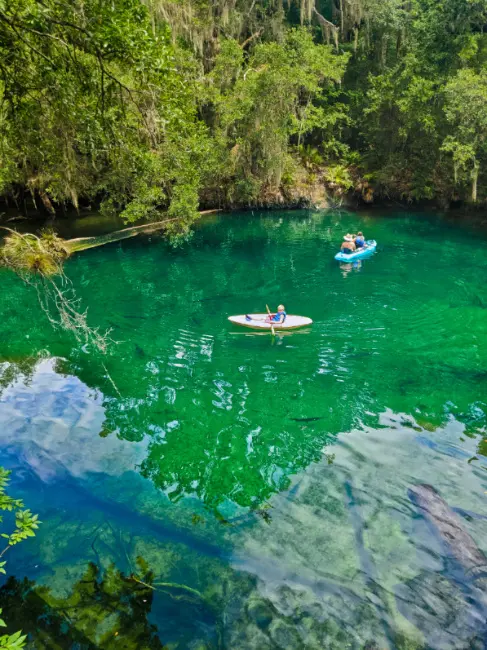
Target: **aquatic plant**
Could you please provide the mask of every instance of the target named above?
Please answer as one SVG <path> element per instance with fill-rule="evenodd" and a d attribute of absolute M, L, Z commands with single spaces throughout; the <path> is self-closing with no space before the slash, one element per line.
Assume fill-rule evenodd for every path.
<path fill-rule="evenodd" d="M 109 332 L 103 332 L 88 325 L 87 318 L 87 309 L 83 310 L 72 284 L 64 272 L 63 264 L 69 255 L 69 250 L 64 241 L 52 230 L 45 230 L 38 236 L 32 233 L 23 234 L 6 228 L 9 233 L 0 249 L 0 264 L 15 272 L 25 283 L 33 287 L 36 291 L 40 306 L 51 324 L 56 328 L 61 328 L 73 334 L 77 341 L 92 346 L 100 352 L 105 353 L 110 342 Z"/>

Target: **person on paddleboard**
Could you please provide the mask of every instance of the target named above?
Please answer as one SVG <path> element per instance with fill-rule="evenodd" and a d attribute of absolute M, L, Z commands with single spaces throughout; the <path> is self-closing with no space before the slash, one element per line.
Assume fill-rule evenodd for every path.
<path fill-rule="evenodd" d="M 277 313 L 273 314 L 269 314 L 266 320 L 266 322 L 268 322 L 278 324 L 283 324 L 286 318 L 287 314 L 286 314 L 284 305 L 280 304 L 277 309 Z"/>

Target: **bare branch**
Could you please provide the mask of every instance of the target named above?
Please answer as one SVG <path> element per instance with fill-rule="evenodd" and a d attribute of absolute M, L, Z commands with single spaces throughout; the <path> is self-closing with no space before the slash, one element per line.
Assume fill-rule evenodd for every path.
<path fill-rule="evenodd" d="M 245 40 L 240 46 L 243 49 L 253 40 L 256 38 L 260 37 L 263 32 L 263 29 L 260 29 Z"/>
<path fill-rule="evenodd" d="M 314 14 L 316 14 L 318 21 L 326 35 L 328 42 L 329 38 L 329 35 L 332 34 L 335 45 L 338 50 L 338 44 L 339 28 L 331 22 L 329 21 L 317 11 L 316 7 L 313 7 Z"/>

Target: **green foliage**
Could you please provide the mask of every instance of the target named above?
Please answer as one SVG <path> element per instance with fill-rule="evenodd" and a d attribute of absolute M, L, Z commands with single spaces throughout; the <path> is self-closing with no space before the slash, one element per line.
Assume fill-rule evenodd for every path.
<path fill-rule="evenodd" d="M 38 516 L 32 514 L 30 510 L 16 511 L 15 524 L 15 530 L 10 534 L 2 533 L 0 536 L 8 541 L 8 546 L 13 546 L 26 539 L 35 536 L 34 530 L 38 528 Z"/>
<path fill-rule="evenodd" d="M 487 135 L 487 69 L 479 74 L 470 69 L 459 70 L 455 77 L 449 81 L 445 89 L 445 112 L 448 122 L 453 128 L 453 132 L 445 138 L 442 149 L 452 155 L 456 183 L 469 171 L 472 182 L 472 201 L 477 201 L 477 184 L 481 159 L 485 158 L 487 151 L 486 139 Z"/>
<path fill-rule="evenodd" d="M 475 104 L 481 103 L 483 92 L 481 79 L 486 61 L 487 42 L 482 27 L 487 16 L 487 3 L 483 0 L 476 2 L 415 0 L 408 9 L 396 5 L 394 24 L 387 28 L 380 17 L 386 6 L 393 7 L 394 2 L 387 0 L 382 11 L 370 15 L 372 31 L 381 34 L 379 41 L 367 43 L 359 58 L 369 67 L 366 79 L 351 76 L 350 82 L 354 87 L 353 119 L 357 122 L 361 137 L 353 143 L 363 152 L 364 170 L 374 177 L 379 192 L 408 200 L 439 198 L 447 202 L 462 186 L 454 187 L 454 175 L 458 181 L 472 180 L 475 186 L 478 168 L 473 165 L 472 146 L 482 155 L 467 132 L 461 96 Z M 478 81 L 480 85 L 475 94 L 472 90 Z M 466 65 L 476 69 L 463 70 Z"/>
<path fill-rule="evenodd" d="M 9 481 L 10 472 L 0 466 L 0 511 L 9 512 L 15 515 L 14 529 L 7 533 L 1 533 L 0 536 L 6 540 L 7 545 L 0 553 L 0 559 L 5 554 L 8 549 L 25 540 L 30 537 L 34 537 L 40 523 L 37 515 L 32 514 L 30 510 L 24 508 L 22 500 L 13 498 L 6 493 Z M 26 636 L 19 632 L 12 634 L 0 635 L 0 650 L 19 650 L 25 646 L 26 642 Z M 5 568 L 6 562 L 1 560 L 0 565 L 0 573 L 6 574 Z M 5 621 L 0 618 L 0 627 L 7 627 Z M 3 516 L 0 516 L 0 523 L 3 523 Z M 2 609 L 0 609 L 0 614 L 2 614 Z"/>
<path fill-rule="evenodd" d="M 0 650 L 19 650 L 26 646 L 26 636 L 21 634 L 21 632 L 17 632 L 9 636 L 8 634 L 0 636 Z M 0 619 L 0 627 L 6 627 L 6 625 L 2 619 Z M 0 608 L 0 615 L 2 611 Z"/>
<path fill-rule="evenodd" d="M 19 499 L 14 499 L 6 493 L 9 481 L 10 472 L 0 466 L 0 511 L 7 511 L 15 514 L 15 520 L 14 529 L 8 533 L 2 533 L 0 536 L 6 540 L 8 545 L 0 554 L 1 558 L 9 548 L 30 537 L 36 536 L 34 531 L 38 528 L 40 522 L 37 515 L 33 515 L 30 510 L 24 509 L 23 502 Z M 0 563 L 0 572 L 5 573 L 4 567 L 6 562 Z M 3 523 L 3 516 L 0 516 L 0 523 Z"/>
<path fill-rule="evenodd" d="M 324 160 L 318 149 L 309 144 L 305 145 L 301 144 L 297 147 L 298 154 L 303 164 L 306 168 L 311 169 L 321 166 L 323 164 Z"/>
<path fill-rule="evenodd" d="M 343 165 L 335 165 L 328 167 L 325 171 L 325 177 L 329 184 L 336 187 L 345 190 L 350 190 L 353 186 L 353 181 L 350 175 L 350 173 L 347 167 Z"/>
<path fill-rule="evenodd" d="M 410 200 L 459 197 L 485 200 L 481 174 L 484 166 L 482 111 L 475 124 L 467 119 L 468 102 L 483 104 L 487 56 L 487 0 L 339 0 L 302 0 L 298 3 L 267 3 L 262 0 L 145 0 L 116 0 L 111 3 L 14 0 L 0 3 L 0 194 L 12 196 L 19 206 L 29 192 L 35 204 L 52 213 L 64 202 L 77 206 L 80 201 L 97 201 L 104 213 L 119 213 L 127 223 L 156 218 L 162 209 L 174 220 L 166 233 L 176 241 L 187 237 L 201 202 L 208 206 L 270 202 L 302 181 L 303 173 L 315 174 L 317 168 L 350 167 L 350 151 L 359 152 L 360 165 L 353 164 L 354 172 L 374 179 L 374 193 Z"/>
<path fill-rule="evenodd" d="M 297 140 L 298 146 L 308 134 L 331 134 L 337 123 L 346 117 L 342 106 L 330 106 L 327 101 L 329 89 L 333 90 L 341 79 L 348 58 L 344 55 L 335 55 L 329 46 L 314 43 L 311 33 L 302 28 L 287 31 L 282 42 L 263 43 L 256 45 L 251 56 L 245 61 L 240 47 L 234 41 L 226 42 L 216 60 L 214 69 L 208 76 L 209 91 L 208 95 L 214 108 L 215 124 L 229 152 L 229 163 L 226 167 L 227 182 L 234 193 L 233 200 L 246 203 L 258 200 L 262 188 L 278 189 L 281 183 L 290 143 Z"/>
<path fill-rule="evenodd" d="M 0 105 L 0 158 L 8 164 L 1 164 L 0 191 L 14 193 L 24 187 L 51 212 L 56 203 L 68 201 L 77 206 L 80 198 L 99 198 L 122 213 L 128 221 L 151 216 L 154 208 L 170 206 L 171 196 L 181 177 L 181 165 L 174 164 L 174 158 L 182 159 L 195 155 L 191 148 L 197 128 L 191 78 L 182 76 L 179 67 L 184 65 L 183 57 L 175 55 L 166 26 L 153 27 L 146 9 L 138 0 L 119 0 L 113 3 L 101 3 L 91 0 L 81 3 L 58 3 L 53 0 L 41 4 L 33 0 L 15 0 L 0 4 Z M 199 175 L 191 178 L 193 194 L 198 192 Z M 187 168 L 183 167 L 183 182 L 187 186 Z"/>

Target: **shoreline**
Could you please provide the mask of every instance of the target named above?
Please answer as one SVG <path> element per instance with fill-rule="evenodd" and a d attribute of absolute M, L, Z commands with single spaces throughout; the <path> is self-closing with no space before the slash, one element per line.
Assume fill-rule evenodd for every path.
<path fill-rule="evenodd" d="M 0 220 L 0 225 L 4 225 L 23 234 L 39 232 L 46 227 L 54 229 L 64 241 L 69 255 L 141 235 L 149 235 L 163 230 L 166 225 L 180 218 L 163 219 L 159 221 L 130 226 L 125 225 L 117 219 L 105 219 L 96 212 L 88 213 L 54 219 L 44 218 L 40 212 L 32 217 L 11 218 L 4 221 Z M 368 217 L 399 214 L 407 212 L 431 217 L 436 216 L 446 223 L 455 224 L 461 223 L 475 230 L 487 231 L 487 210 L 471 209 L 464 206 L 447 209 L 442 209 L 437 205 L 415 205 L 386 202 L 367 204 L 344 201 L 342 205 L 314 206 L 297 206 L 291 207 L 282 205 L 253 207 L 213 208 L 201 210 L 195 223 L 202 217 L 213 214 L 252 213 L 259 212 L 263 213 L 308 211 L 313 212 L 354 212 L 360 215 L 368 213 Z M 107 231 L 102 227 L 100 233 L 76 237 L 69 236 L 70 226 L 79 225 L 92 225 L 92 230 L 97 231 L 104 223 L 107 227 Z"/>

